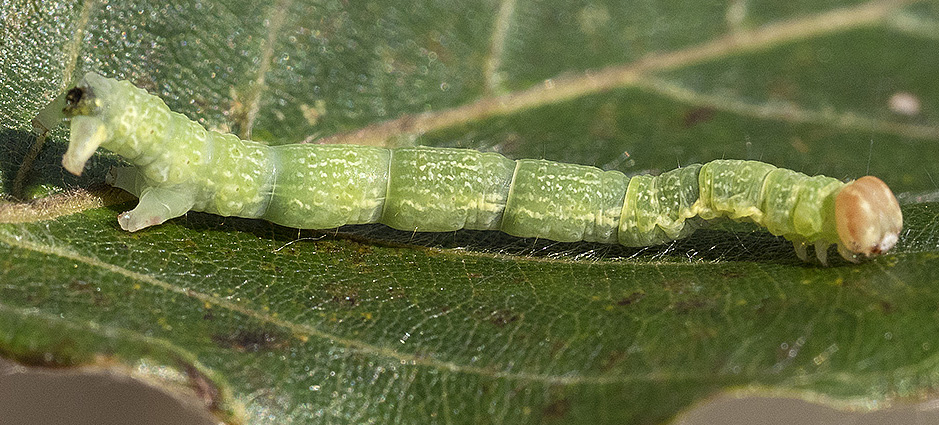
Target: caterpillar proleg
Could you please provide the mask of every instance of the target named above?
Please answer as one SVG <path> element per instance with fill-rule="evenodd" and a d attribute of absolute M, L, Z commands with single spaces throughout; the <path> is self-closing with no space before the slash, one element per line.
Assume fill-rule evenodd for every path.
<path fill-rule="evenodd" d="M 561 242 L 590 241 L 637 246 L 655 245 L 688 236 L 705 220 L 720 218 L 751 221 L 792 242 L 799 257 L 808 260 L 807 246 L 814 246 L 817 259 L 825 265 L 828 247 L 835 243 L 841 256 L 850 261 L 881 254 L 894 247 L 902 226 L 902 215 L 894 194 L 882 181 L 871 175 L 846 184 L 831 177 L 807 175 L 756 161 L 720 160 L 680 168 L 657 176 L 643 175 L 629 178 L 619 171 L 603 171 L 595 167 L 531 159 L 511 160 L 501 155 L 465 149 L 419 147 L 391 149 L 364 146 L 303 144 L 271 146 L 208 130 L 179 113 L 171 112 L 162 100 L 128 83 L 88 73 L 80 82 L 36 117 L 40 124 L 51 129 L 57 117 L 70 119 L 72 135 L 62 165 L 76 175 L 99 146 L 115 152 L 134 166 L 113 170 L 108 180 L 140 198 L 137 207 L 118 216 L 120 226 L 131 233 L 182 215 L 190 210 L 266 220 L 286 226 L 309 229 L 327 229 L 349 224 L 381 223 L 400 230 L 441 232 L 468 229 L 500 230 L 514 236 L 544 238 Z"/>

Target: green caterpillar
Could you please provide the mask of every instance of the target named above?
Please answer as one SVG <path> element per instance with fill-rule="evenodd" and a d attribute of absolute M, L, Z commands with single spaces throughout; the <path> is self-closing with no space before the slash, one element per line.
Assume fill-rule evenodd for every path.
<path fill-rule="evenodd" d="M 36 121 L 50 129 L 60 117 L 71 120 L 70 144 L 62 162 L 67 170 L 78 175 L 99 145 L 120 155 L 135 166 L 111 170 L 111 183 L 140 197 L 137 207 L 118 216 L 121 228 L 134 232 L 196 210 L 227 216 L 258 218 L 295 228 L 324 229 L 350 224 L 381 223 L 400 230 L 438 232 L 466 229 L 500 230 L 514 236 L 544 238 L 563 242 L 590 241 L 637 246 L 654 245 L 689 236 L 700 224 L 694 217 L 708 220 L 722 217 L 752 221 L 793 242 L 799 258 L 807 259 L 806 247 L 813 244 L 818 261 L 824 263 L 831 243 L 849 261 L 881 254 L 894 246 L 902 226 L 902 216 L 895 196 L 881 180 L 868 176 L 846 184 L 831 177 L 806 175 L 755 161 L 721 160 L 681 168 L 656 176 L 626 177 L 623 173 L 587 166 L 526 159 L 514 161 L 498 154 L 471 150 L 421 147 L 392 149 L 365 146 L 301 144 L 274 147 L 207 130 L 180 114 L 170 111 L 163 101 L 128 83 L 88 73 L 77 85 L 40 113 Z"/>

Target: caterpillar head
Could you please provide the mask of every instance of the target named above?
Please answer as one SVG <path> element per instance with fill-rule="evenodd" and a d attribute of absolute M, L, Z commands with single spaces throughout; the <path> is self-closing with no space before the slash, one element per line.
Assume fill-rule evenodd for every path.
<path fill-rule="evenodd" d="M 840 239 L 839 250 L 844 257 L 850 261 L 855 261 L 858 255 L 873 257 L 886 252 L 896 244 L 902 227 L 902 214 L 898 203 L 893 193 L 883 181 L 873 176 L 866 176 L 845 185 L 835 198 L 835 211 L 837 232 Z"/>
<path fill-rule="evenodd" d="M 80 175 L 85 164 L 99 146 L 106 142 L 110 137 L 108 128 L 103 120 L 103 115 L 107 106 L 107 100 L 100 95 L 108 92 L 110 82 L 105 78 L 90 71 L 76 86 L 65 93 L 65 105 L 62 113 L 71 120 L 70 133 L 70 142 L 62 163 L 67 170 L 76 175 Z"/>
<path fill-rule="evenodd" d="M 88 73 L 77 86 L 58 96 L 54 100 L 41 110 L 33 120 L 34 131 L 40 134 L 44 134 L 54 128 L 62 121 L 68 119 L 72 121 L 70 142 L 67 153 L 63 158 L 63 166 L 73 174 L 80 175 L 85 163 L 99 146 L 106 141 L 107 137 L 105 123 L 96 116 L 102 102 L 93 95 L 89 79 L 104 79 L 97 74 Z"/>

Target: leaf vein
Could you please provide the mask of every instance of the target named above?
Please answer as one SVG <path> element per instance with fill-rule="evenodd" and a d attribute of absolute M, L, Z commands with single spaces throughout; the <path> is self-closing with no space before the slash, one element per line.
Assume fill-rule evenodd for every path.
<path fill-rule="evenodd" d="M 593 94 L 636 85 L 651 74 L 676 69 L 741 53 L 765 50 L 783 44 L 857 28 L 879 24 L 891 17 L 903 6 L 919 0 L 876 0 L 864 4 L 770 24 L 748 31 L 734 31 L 706 42 L 676 51 L 653 54 L 627 64 L 609 67 L 575 76 L 551 78 L 544 83 L 527 89 L 495 97 L 485 97 L 477 101 L 452 108 L 409 115 L 367 126 L 354 131 L 332 135 L 319 140 L 318 143 L 340 143 L 385 146 L 396 140 L 408 139 L 402 135 L 418 135 L 437 130 L 454 127 L 496 116 L 502 116 L 530 109 L 571 100 Z"/>

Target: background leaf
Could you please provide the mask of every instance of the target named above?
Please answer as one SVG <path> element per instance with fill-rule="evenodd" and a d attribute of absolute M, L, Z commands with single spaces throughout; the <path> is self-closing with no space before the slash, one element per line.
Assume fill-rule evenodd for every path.
<path fill-rule="evenodd" d="M 0 213 L 0 353 L 23 363 L 67 367 L 88 364 L 137 370 L 152 382 L 191 393 L 224 421 L 262 423 L 516 423 L 521 422 L 658 423 L 701 398 L 732 387 L 802 397 L 848 408 L 932 398 L 936 387 L 939 295 L 933 288 L 939 237 L 936 226 L 939 124 L 935 4 L 924 2 L 617 2 L 302 2 L 94 2 L 5 3 L 0 51 L 0 171 L 5 194 Z M 870 173 L 881 177 L 900 195 L 906 223 L 900 244 L 890 255 L 856 266 L 819 267 L 797 261 L 789 243 L 746 225 L 728 224 L 699 232 L 687 241 L 644 249 L 517 239 L 489 231 L 415 235 L 375 226 L 344 227 L 341 233 L 288 229 L 261 222 L 194 213 L 141 233 L 122 233 L 113 215 L 132 206 L 120 192 L 95 185 L 118 159 L 104 152 L 96 156 L 79 179 L 59 167 L 67 132 L 59 128 L 42 147 L 29 132 L 31 119 L 44 104 L 88 70 L 132 81 L 204 125 L 276 144 L 319 140 L 392 146 L 418 144 L 492 150 L 517 158 L 545 158 L 640 173 L 725 157 L 757 159 L 812 174 L 851 178 Z"/>

